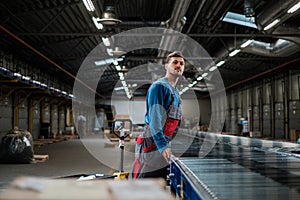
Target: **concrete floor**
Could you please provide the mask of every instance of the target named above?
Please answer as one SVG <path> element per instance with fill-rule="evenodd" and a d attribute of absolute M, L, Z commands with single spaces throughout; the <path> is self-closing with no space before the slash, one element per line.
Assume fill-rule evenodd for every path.
<path fill-rule="evenodd" d="M 74 139 L 51 144 L 45 144 L 43 147 L 34 147 L 34 154 L 49 154 L 49 160 L 32 164 L 0 164 L 0 192 L 6 189 L 14 179 L 20 176 L 33 176 L 53 178 L 57 178 L 74 175 L 83 174 L 93 174 L 97 173 L 102 174 L 113 174 L 114 172 L 119 170 L 120 164 L 120 149 L 117 142 L 110 142 L 107 138 L 92 137 L 81 139 Z M 124 167 L 124 171 L 130 171 L 132 166 L 133 156 L 134 142 L 125 142 Z"/>
<path fill-rule="evenodd" d="M 192 138 L 193 133 L 187 134 L 183 133 L 178 135 L 172 145 L 172 152 L 179 158 L 182 153 L 182 157 L 201 157 L 203 151 L 207 150 L 208 155 L 205 158 L 225 159 L 246 171 L 263 176 L 263 180 L 270 179 L 279 184 L 285 184 L 286 191 L 277 194 L 288 194 L 292 196 L 299 193 L 299 164 L 300 162 L 298 154 L 292 156 L 292 150 L 300 151 L 300 145 L 295 143 L 280 141 L 272 141 L 253 138 L 230 136 L 211 133 L 198 133 Z M 113 142 L 98 135 L 91 135 L 85 138 L 69 140 L 51 144 L 46 144 L 41 147 L 34 147 L 34 154 L 49 154 L 49 160 L 32 164 L 0 164 L 0 192 L 6 189 L 13 180 L 20 176 L 38 176 L 50 178 L 61 178 L 74 175 L 85 174 L 106 174 L 111 175 L 120 168 L 120 149 L 117 142 Z M 135 141 L 125 142 L 124 161 L 123 167 L 125 171 L 131 172 L 134 155 L 134 151 Z M 291 193 L 289 186 L 295 187 L 298 193 Z M 252 152 L 255 148 L 259 152 L 259 156 L 255 156 Z M 230 145 L 229 152 L 222 144 Z M 223 157 L 219 158 L 221 152 L 225 152 Z M 214 175 L 216 172 L 203 175 Z M 257 179 L 253 178 L 254 182 L 257 183 Z M 212 150 L 209 146 L 212 142 Z M 197 169 L 204 165 L 200 164 Z M 201 159 L 203 163 L 206 159 Z M 227 178 L 222 178 L 222 180 L 227 180 Z M 218 169 L 217 172 L 223 172 Z M 225 167 L 220 165 L 222 169 Z M 235 170 L 229 170 L 230 172 Z"/>

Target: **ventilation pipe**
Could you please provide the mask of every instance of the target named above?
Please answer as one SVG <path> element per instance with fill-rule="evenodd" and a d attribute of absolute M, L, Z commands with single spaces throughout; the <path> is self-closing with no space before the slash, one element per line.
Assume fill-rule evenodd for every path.
<path fill-rule="evenodd" d="M 254 40 L 249 46 L 241 50 L 244 52 L 250 53 L 263 56 L 272 57 L 286 57 L 291 55 L 299 51 L 299 47 L 293 42 L 286 40 L 282 39 L 278 39 L 276 42 L 272 43 L 268 43 Z"/>
<path fill-rule="evenodd" d="M 265 27 L 276 19 L 280 18 L 280 22 L 282 25 L 275 26 L 267 31 L 278 34 L 282 34 L 299 33 L 299 29 L 287 28 L 282 23 L 293 15 L 287 14 L 287 10 L 292 6 L 298 2 L 298 0 L 279 0 L 275 2 L 277 3 L 272 2 L 266 6 L 263 12 L 259 13 L 256 18 L 256 23 L 259 30 L 262 31 Z M 255 41 L 250 45 L 247 48 L 243 49 L 243 51 L 264 56 L 270 56 L 272 57 L 277 56 L 281 56 L 283 57 L 291 55 L 299 51 L 299 46 L 298 46 L 300 39 L 296 37 L 282 37 L 273 43 L 267 43 Z"/>
<path fill-rule="evenodd" d="M 273 43 L 268 43 L 260 41 L 255 40 L 247 47 L 242 49 L 240 51 L 262 56 L 275 57 L 275 56 L 282 57 L 286 57 L 291 55 L 299 51 L 300 37 L 282 37 Z M 256 23 L 259 30 L 262 31 L 265 26 L 266 26 L 280 16 L 281 18 L 281 24 L 290 17 L 293 15 L 287 15 L 287 10 L 299 1 L 292 0 L 278 0 L 274 5 L 274 1 L 271 4 L 267 5 L 263 12 L 259 13 L 256 18 Z M 290 27 L 286 25 L 282 24 L 272 29 L 268 30 L 275 34 L 299 34 L 299 28 Z M 233 44 L 227 44 L 228 47 L 219 52 L 216 56 L 218 58 L 222 58 L 227 56 L 231 50 L 237 47 Z M 245 0 L 245 8 L 251 6 L 252 0 Z M 245 41 L 239 40 L 234 42 L 238 45 L 242 44 Z"/>
<path fill-rule="evenodd" d="M 170 19 L 169 19 L 161 24 L 169 29 L 172 29 L 176 31 L 181 32 L 183 27 L 185 23 L 185 21 L 184 17 L 188 9 L 191 0 L 176 0 Z"/>
<path fill-rule="evenodd" d="M 282 19 L 280 22 L 281 24 L 285 20 L 286 20 L 293 15 L 287 15 L 287 10 L 296 3 L 299 1 L 293 0 L 277 0 L 276 3 L 273 1 L 270 2 L 262 12 L 257 15 L 256 19 L 256 23 L 259 30 L 261 30 L 269 24 L 276 19 L 280 17 Z"/>
<path fill-rule="evenodd" d="M 190 4 L 191 0 L 176 0 L 170 19 L 166 21 L 161 23 L 162 26 L 168 29 L 174 30 L 180 32 L 181 32 L 183 27 L 185 23 L 185 15 L 187 11 Z M 158 58 L 165 57 L 167 53 L 163 50 L 165 49 L 172 49 L 172 48 L 176 42 L 177 44 L 178 36 L 171 35 L 167 35 L 168 34 L 168 30 L 166 30 L 165 33 L 166 35 L 163 35 L 162 38 L 160 45 L 160 49 L 161 49 L 158 54 Z M 159 60 L 158 63 L 162 64 L 162 60 Z"/>

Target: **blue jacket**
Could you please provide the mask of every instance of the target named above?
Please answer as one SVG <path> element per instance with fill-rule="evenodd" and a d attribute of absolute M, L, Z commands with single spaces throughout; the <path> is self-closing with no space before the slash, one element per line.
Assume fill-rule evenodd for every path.
<path fill-rule="evenodd" d="M 168 147 L 169 147 L 169 143 L 164 136 L 163 130 L 167 115 L 167 111 L 173 100 L 172 94 L 174 94 L 174 106 L 179 106 L 180 100 L 179 91 L 170 84 L 166 77 L 165 77 L 158 80 L 151 85 L 148 91 L 147 95 L 146 106 L 145 123 L 150 126 L 151 133 L 155 142 L 159 152 L 161 152 Z"/>

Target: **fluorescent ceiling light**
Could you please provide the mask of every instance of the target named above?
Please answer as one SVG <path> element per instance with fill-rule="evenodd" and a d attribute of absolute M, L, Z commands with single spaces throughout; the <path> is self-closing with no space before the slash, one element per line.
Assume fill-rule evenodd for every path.
<path fill-rule="evenodd" d="M 190 88 L 186 87 L 182 90 L 185 91 L 186 91 Z"/>
<path fill-rule="evenodd" d="M 183 92 L 185 92 L 190 88 L 186 87 L 181 91 Z"/>
<path fill-rule="evenodd" d="M 248 40 L 241 45 L 241 46 L 239 47 L 244 48 L 250 45 L 254 40 L 252 39 L 250 39 Z"/>
<path fill-rule="evenodd" d="M 115 66 L 115 67 L 117 71 L 121 71 L 121 67 L 118 65 Z"/>
<path fill-rule="evenodd" d="M 99 66 L 109 64 L 110 64 L 115 60 L 113 58 L 110 58 L 106 59 L 93 62 L 95 63 L 95 65 Z"/>
<path fill-rule="evenodd" d="M 213 71 L 218 68 L 216 67 L 218 66 L 213 66 L 208 70 L 212 72 Z"/>
<path fill-rule="evenodd" d="M 258 29 L 255 23 L 255 18 L 253 17 L 247 17 L 244 15 L 236 13 L 231 12 L 227 12 L 227 13 L 223 19 L 222 20 L 222 21 L 231 23 L 235 24 L 249 27 Z"/>
<path fill-rule="evenodd" d="M 122 81 L 121 82 L 124 87 L 127 87 L 127 85 L 125 81 L 124 80 Z"/>
<path fill-rule="evenodd" d="M 124 76 L 122 72 L 118 72 L 118 74 L 121 80 L 121 78 L 124 78 Z"/>
<path fill-rule="evenodd" d="M 291 13 L 290 14 L 295 12 L 296 11 L 300 8 L 300 2 L 298 2 L 298 3 L 291 7 L 287 12 L 287 13 Z"/>
<path fill-rule="evenodd" d="M 125 88 L 122 86 L 121 87 L 117 87 L 113 89 L 116 91 L 121 90 Z"/>
<path fill-rule="evenodd" d="M 103 25 L 97 21 L 101 20 L 99 19 L 101 18 L 98 18 L 92 17 L 92 19 L 94 23 L 94 25 L 95 25 L 97 29 L 103 29 Z"/>
<path fill-rule="evenodd" d="M 40 82 L 35 80 L 33 80 L 32 83 L 39 85 L 40 85 Z"/>
<path fill-rule="evenodd" d="M 180 91 L 179 94 L 181 95 L 188 90 L 189 90 L 189 87 L 186 87 Z"/>
<path fill-rule="evenodd" d="M 202 74 L 202 76 L 203 78 L 207 76 L 209 74 L 206 72 Z"/>
<path fill-rule="evenodd" d="M 29 81 L 31 78 L 27 76 L 22 76 L 22 79 Z"/>
<path fill-rule="evenodd" d="M 21 77 L 22 75 L 19 73 L 14 73 L 13 75 L 17 77 Z"/>
<path fill-rule="evenodd" d="M 113 56 L 112 49 L 108 49 L 110 48 L 106 49 L 106 50 L 108 54 L 108 55 Z"/>
<path fill-rule="evenodd" d="M 44 83 L 40 83 L 40 86 L 45 87 L 46 87 L 48 86 Z"/>
<path fill-rule="evenodd" d="M 124 59 L 124 57 L 119 58 L 115 59 L 119 62 L 123 61 Z"/>
<path fill-rule="evenodd" d="M 110 43 L 109 38 L 103 37 L 102 36 L 102 40 L 105 46 L 110 46 Z"/>
<path fill-rule="evenodd" d="M 9 71 L 9 70 L 3 67 L 0 67 L 1 70 L 5 71 Z"/>
<path fill-rule="evenodd" d="M 230 53 L 229 56 L 232 57 L 239 53 L 240 51 L 240 49 L 236 49 Z"/>
<path fill-rule="evenodd" d="M 115 59 L 113 62 L 113 63 L 115 66 L 118 65 L 118 61 Z"/>
<path fill-rule="evenodd" d="M 196 79 L 199 81 L 203 79 L 203 78 L 204 77 L 200 76 Z"/>
<path fill-rule="evenodd" d="M 271 28 L 280 22 L 280 19 L 277 19 L 275 20 L 264 28 L 264 30 L 267 30 Z"/>
<path fill-rule="evenodd" d="M 221 61 L 217 63 L 216 66 L 219 67 L 225 63 L 225 61 Z"/>
<path fill-rule="evenodd" d="M 92 12 L 95 11 L 95 8 L 91 0 L 83 0 L 83 2 L 87 10 Z"/>

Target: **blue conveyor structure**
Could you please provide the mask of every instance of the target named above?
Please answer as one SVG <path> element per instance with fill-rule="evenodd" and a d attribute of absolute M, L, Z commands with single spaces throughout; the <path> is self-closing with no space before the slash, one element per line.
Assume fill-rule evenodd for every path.
<path fill-rule="evenodd" d="M 297 151 L 287 153 L 288 147 L 283 147 L 281 152 L 278 147 L 263 147 L 235 145 L 231 143 L 217 142 L 213 149 L 204 157 L 197 157 L 197 152 L 189 155 L 185 153 L 185 157 L 172 157 L 170 167 L 170 177 L 171 189 L 176 190 L 177 195 L 182 199 L 220 199 L 225 200 L 246 199 L 263 200 L 270 199 L 274 200 L 300 199 L 300 159 Z M 194 147 L 190 147 L 195 151 L 197 149 L 195 145 L 201 146 L 203 142 L 203 138 L 197 138 L 197 143 L 193 143 Z M 173 148 L 180 148 L 180 145 L 175 144 Z"/>

